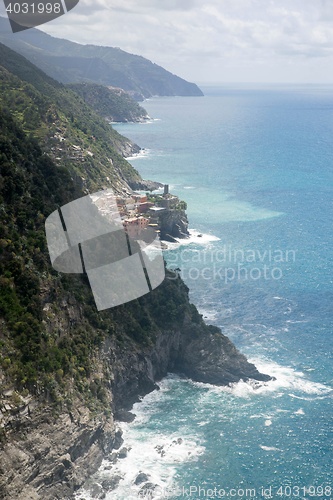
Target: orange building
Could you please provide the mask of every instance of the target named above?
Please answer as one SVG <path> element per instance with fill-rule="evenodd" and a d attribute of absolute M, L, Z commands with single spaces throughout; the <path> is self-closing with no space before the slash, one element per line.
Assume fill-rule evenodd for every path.
<path fill-rule="evenodd" d="M 125 219 L 123 222 L 124 227 L 126 231 L 129 236 L 130 237 L 134 238 L 140 234 L 142 230 L 146 228 L 148 226 L 149 220 L 141 216 L 137 217 L 134 217 Z"/>

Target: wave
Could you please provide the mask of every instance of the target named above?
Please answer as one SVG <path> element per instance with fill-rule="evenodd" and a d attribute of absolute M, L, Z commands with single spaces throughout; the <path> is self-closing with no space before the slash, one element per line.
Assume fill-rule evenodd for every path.
<path fill-rule="evenodd" d="M 147 148 L 143 148 L 145 149 L 140 149 L 140 151 L 139 152 L 127 157 L 126 158 L 127 161 L 131 161 L 139 159 L 146 158 L 152 154 L 152 150 L 151 150 Z"/>
<path fill-rule="evenodd" d="M 176 243 L 174 242 L 167 242 L 168 250 L 176 250 L 184 246 L 195 245 L 205 246 L 209 244 L 220 240 L 220 238 L 210 233 L 203 233 L 198 230 L 194 229 L 189 229 L 190 234 L 188 238 L 178 239 Z"/>
<path fill-rule="evenodd" d="M 123 459 L 117 461 L 112 470 L 112 475 L 122 477 L 117 489 L 107 494 L 106 499 L 126 500 L 132 496 L 138 499 L 140 491 L 145 484 L 152 490 L 157 487 L 161 490 L 173 489 L 177 465 L 186 462 L 193 460 L 202 453 L 204 449 L 188 436 L 180 434 L 174 435 L 150 434 L 148 439 L 143 439 L 141 435 L 136 433 L 136 426 L 123 427 L 123 435 L 126 445 L 129 450 L 127 456 Z M 102 464 L 100 471 L 101 476 L 110 477 L 110 471 L 104 468 L 110 464 L 107 461 Z M 138 482 L 141 476 L 143 482 Z"/>
<path fill-rule="evenodd" d="M 217 320 L 218 314 L 219 313 L 215 310 L 217 309 L 208 309 L 200 307 L 197 307 L 198 310 L 201 315 L 202 315 L 205 322 L 210 321 L 212 322 Z"/>
<path fill-rule="evenodd" d="M 195 386 L 208 389 L 210 393 L 226 393 L 238 398 L 246 399 L 266 395 L 275 394 L 279 396 L 287 393 L 291 397 L 310 400 L 329 397 L 332 393 L 332 387 L 316 382 L 312 381 L 305 376 L 303 372 L 297 371 L 293 368 L 280 365 L 276 362 L 259 359 L 249 359 L 250 362 L 255 364 L 259 371 L 270 375 L 276 379 L 266 382 L 260 382 L 255 380 L 241 381 L 225 386 L 216 386 L 209 384 L 198 382 L 192 382 Z M 300 395 L 296 395 L 288 391 L 294 391 Z"/>
<path fill-rule="evenodd" d="M 269 387 L 275 391 L 282 389 L 292 389 L 301 394 L 305 394 L 315 396 L 326 397 L 333 391 L 331 386 L 310 380 L 304 373 L 293 368 L 280 365 L 278 363 L 261 359 L 251 359 L 250 361 L 254 363 L 261 372 L 267 373 L 276 378 L 277 379 L 268 383 Z"/>
<path fill-rule="evenodd" d="M 204 453 L 205 449 L 195 429 L 185 426 L 179 426 L 176 432 L 167 432 L 163 427 L 155 427 L 154 415 L 158 410 L 158 403 L 162 400 L 173 398 L 173 385 L 180 380 L 178 376 L 170 375 L 159 383 L 160 389 L 152 392 L 144 397 L 140 402 L 134 404 L 132 411 L 136 416 L 134 421 L 130 423 L 121 423 L 122 435 L 126 449 L 126 456 L 113 462 L 109 459 L 104 460 L 93 482 L 101 485 L 105 481 L 113 481 L 116 477 L 119 482 L 116 488 L 106 494 L 106 500 L 126 500 L 144 498 L 142 488 L 148 488 L 147 498 L 164 498 L 160 493 L 176 490 L 176 481 L 177 467 L 181 464 L 197 461 L 198 457 Z M 86 489 L 79 491 L 76 497 L 77 500 L 91 500 L 95 497 Z"/>
<path fill-rule="evenodd" d="M 155 118 L 149 117 L 149 119 L 143 121 L 137 122 L 139 126 L 140 125 L 147 125 L 152 124 L 159 121 L 163 121 L 162 120 L 161 118 Z"/>
<path fill-rule="evenodd" d="M 259 445 L 261 449 L 263 449 L 265 451 L 279 451 L 281 452 L 282 450 L 276 447 L 268 447 L 270 446 Z"/>
<path fill-rule="evenodd" d="M 123 458 L 104 460 L 98 474 L 92 482 L 98 483 L 118 481 L 117 487 L 105 495 L 107 500 L 126 500 L 138 498 L 143 494 L 142 488 L 147 488 L 151 499 L 164 498 L 160 491 L 173 491 L 177 486 L 179 467 L 191 462 L 197 462 L 206 450 L 204 443 L 205 429 L 212 421 L 206 416 L 210 408 L 218 408 L 217 401 L 221 401 L 222 394 L 226 405 L 226 396 L 232 396 L 231 402 L 234 398 L 252 399 L 276 393 L 278 397 L 283 394 L 302 399 L 314 399 L 330 396 L 333 388 L 310 380 L 301 372 L 266 359 L 250 360 L 255 363 L 259 370 L 274 375 L 277 379 L 264 383 L 251 380 L 246 382 L 242 381 L 226 387 L 220 387 L 192 381 L 170 374 L 159 383 L 160 389 L 152 392 L 135 404 L 132 411 L 137 416 L 132 423 L 121 423 L 125 450 Z M 183 401 L 183 396 L 190 394 L 190 386 L 197 389 L 190 398 L 195 402 L 195 419 L 196 423 L 174 416 L 174 426 L 170 424 L 170 419 L 165 422 L 161 415 L 169 403 L 173 405 L 174 400 Z M 252 413 L 249 418 L 262 419 L 264 428 L 270 429 L 279 413 L 288 413 L 300 419 L 305 413 L 302 407 L 296 409 L 275 408 L 267 412 Z M 257 443 L 264 452 L 281 452 L 281 448 Z M 76 496 L 77 500 L 94 498 L 90 492 L 80 490 Z"/>

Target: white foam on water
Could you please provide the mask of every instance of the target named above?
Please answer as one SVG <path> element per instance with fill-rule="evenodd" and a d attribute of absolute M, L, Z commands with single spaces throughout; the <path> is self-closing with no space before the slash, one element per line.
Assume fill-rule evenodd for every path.
<path fill-rule="evenodd" d="M 310 321 L 306 320 L 286 320 L 286 323 L 295 324 L 307 323 Z"/>
<path fill-rule="evenodd" d="M 176 467 L 178 464 L 195 460 L 205 450 L 191 436 L 187 435 L 182 432 L 172 435 L 151 432 L 147 435 L 139 429 L 134 422 L 123 427 L 123 432 L 124 444 L 130 449 L 126 458 L 117 461 L 112 470 L 112 474 L 116 474 L 123 477 L 119 484 L 118 488 L 107 494 L 106 499 L 126 500 L 132 496 L 137 499 L 143 484 L 136 485 L 135 481 L 139 473 L 147 474 L 149 483 L 158 486 L 160 491 L 170 489 L 174 486 L 174 478 L 176 474 Z M 152 490 L 153 495 L 152 498 L 160 498 L 159 493 L 154 494 Z M 107 473 L 111 471 L 105 471 L 103 475 Z"/>
<path fill-rule="evenodd" d="M 247 381 L 241 381 L 233 383 L 228 386 L 218 386 L 197 382 L 192 382 L 199 387 L 209 388 L 211 393 L 226 393 L 238 398 L 245 398 L 247 399 L 252 397 L 272 394 L 279 397 L 286 393 L 295 398 L 313 400 L 313 399 L 329 397 L 332 392 L 332 388 L 326 385 L 307 379 L 303 372 L 297 371 L 293 368 L 280 365 L 272 361 L 260 359 L 251 359 L 250 362 L 255 364 L 259 371 L 276 378 L 267 382 L 262 382 L 251 379 Z M 291 390 L 300 394 L 298 395 L 288 392 Z"/>
<path fill-rule="evenodd" d="M 259 445 L 261 449 L 263 449 L 265 451 L 277 451 L 282 452 L 282 450 L 276 447 L 272 447 L 261 445 Z"/>
<path fill-rule="evenodd" d="M 149 117 L 149 119 L 141 122 L 138 122 L 139 125 L 149 125 L 159 121 L 163 121 L 162 120 L 161 118 L 155 118 Z"/>
<path fill-rule="evenodd" d="M 276 362 L 258 359 L 252 359 L 251 362 L 255 364 L 260 372 L 269 374 L 277 379 L 267 383 L 261 390 L 262 392 L 269 391 L 276 391 L 282 389 L 293 389 L 300 393 L 316 396 L 316 395 L 326 397 L 333 389 L 327 385 L 313 381 L 307 378 L 304 373 L 293 368 L 280 365 Z"/>
<path fill-rule="evenodd" d="M 106 493 L 106 500 L 127 500 L 141 498 L 140 493 L 141 488 L 148 482 L 157 487 L 155 488 L 147 486 L 149 490 L 146 498 L 156 499 L 164 498 L 164 491 L 170 491 L 176 487 L 175 478 L 179 464 L 195 461 L 205 450 L 200 441 L 198 434 L 186 427 L 179 427 L 176 433 L 169 434 L 163 430 L 153 429 L 149 423 L 151 418 L 157 410 L 158 401 L 164 398 L 173 397 L 174 380 L 181 380 L 177 377 L 171 375 L 160 382 L 160 390 L 154 391 L 143 398 L 141 402 L 135 404 L 132 411 L 137 416 L 133 422 L 120 424 L 123 433 L 124 445 L 128 451 L 127 456 L 111 464 L 108 460 L 104 460 L 94 483 L 100 483 L 117 475 L 122 477 L 116 489 Z M 83 499 L 90 500 L 89 492 L 81 490 L 76 496 L 76 500 Z M 148 480 L 139 484 L 135 484 L 136 479 L 141 472 L 148 476 Z M 202 426 L 209 422 L 203 421 Z"/>
<path fill-rule="evenodd" d="M 292 397 L 311 400 L 319 398 L 330 397 L 333 388 L 310 380 L 301 372 L 266 359 L 252 360 L 261 372 L 275 376 L 276 380 L 261 382 L 250 380 L 246 382 L 242 381 L 223 387 L 196 382 L 170 375 L 161 381 L 159 391 L 154 391 L 143 398 L 141 402 L 134 405 L 133 412 L 137 415 L 133 423 L 122 423 L 124 445 L 128 450 L 128 455 L 110 466 L 110 462 L 104 461 L 99 472 L 100 481 L 111 478 L 117 474 L 122 477 L 117 488 L 107 493 L 106 500 L 128 500 L 140 497 L 140 492 L 145 483 L 136 485 L 135 481 L 139 473 L 147 474 L 149 483 L 156 485 L 156 489 L 149 489 L 150 499 L 165 499 L 164 492 L 176 487 L 175 481 L 179 465 L 195 461 L 205 452 L 201 430 L 210 422 L 203 416 L 195 428 L 186 425 L 186 421 L 180 422 L 176 432 L 168 432 L 162 427 L 154 427 L 153 415 L 159 411 L 159 401 L 175 398 L 175 383 L 190 384 L 206 391 L 198 393 L 197 404 L 198 408 L 209 408 L 213 398 L 229 395 L 234 398 L 249 399 L 267 395 L 277 397 L 288 394 Z M 251 418 L 263 418 L 263 426 L 269 428 L 273 423 L 273 416 L 269 413 L 254 413 Z M 259 444 L 261 450 L 269 452 L 281 452 L 281 448 Z M 80 491 L 75 499 L 90 499 L 89 493 Z M 299 409 L 292 413 L 299 416 L 304 414 L 303 408 Z M 278 407 L 276 413 L 289 411 Z"/>
<path fill-rule="evenodd" d="M 195 229 L 189 229 L 189 237 L 180 239 L 176 238 L 177 242 L 167 242 L 168 250 L 176 250 L 184 246 L 189 246 L 194 244 L 196 245 L 205 246 L 217 241 L 220 241 L 220 238 L 210 233 L 203 233 Z"/>
<path fill-rule="evenodd" d="M 127 162 L 128 161 L 131 161 L 139 159 L 146 158 L 152 154 L 152 150 L 147 148 L 143 149 L 142 149 L 137 153 L 136 153 L 131 156 L 126 157 Z"/>
<path fill-rule="evenodd" d="M 210 321 L 215 321 L 217 318 L 218 314 L 216 310 L 214 309 L 208 309 L 197 307 L 198 310 L 201 315 L 202 315 L 205 322 Z"/>
<path fill-rule="evenodd" d="M 202 421 L 197 424 L 199 427 L 202 427 L 210 423 L 210 421 L 208 420 L 204 421 Z"/>

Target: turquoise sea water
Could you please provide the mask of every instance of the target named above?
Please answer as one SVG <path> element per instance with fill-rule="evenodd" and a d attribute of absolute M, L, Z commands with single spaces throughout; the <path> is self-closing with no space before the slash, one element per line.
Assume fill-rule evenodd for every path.
<path fill-rule="evenodd" d="M 130 161 L 143 177 L 170 184 L 171 191 L 187 202 L 192 237 L 188 241 L 172 245 L 165 254 L 169 267 L 178 268 L 189 287 L 191 298 L 208 322 L 218 326 L 260 370 L 275 376 L 276 380 L 258 387 L 242 382 L 230 388 L 218 388 L 169 376 L 161 384 L 161 390 L 150 394 L 134 408 L 137 418 L 132 424 L 123 424 L 125 445 L 131 448 L 126 459 L 119 460 L 112 471 L 101 469 L 102 478 L 118 473 L 124 477 L 117 489 L 107 495 L 108 499 L 124 500 L 138 497 L 140 487 L 133 483 L 139 471 L 150 475 L 150 483 L 160 486 L 154 490 L 148 485 L 146 498 L 333 498 L 332 404 L 333 400 L 332 336 L 333 332 L 333 230 L 333 87 L 302 87 L 248 88 L 242 87 L 206 88 L 204 98 L 154 98 L 143 103 L 152 119 L 148 124 L 117 124 L 116 129 L 145 148 L 144 153 Z"/>

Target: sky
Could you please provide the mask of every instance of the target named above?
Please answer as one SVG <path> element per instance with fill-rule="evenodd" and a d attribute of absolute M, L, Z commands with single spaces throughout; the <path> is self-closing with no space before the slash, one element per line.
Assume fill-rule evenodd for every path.
<path fill-rule="evenodd" d="M 85 44 L 89 43 L 116 47 L 145 57 L 186 79 L 198 83 L 230 82 L 323 83 L 333 83 L 333 0 L 142 0 L 80 0 L 79 4 L 68 14 L 38 28 L 52 35 Z"/>

